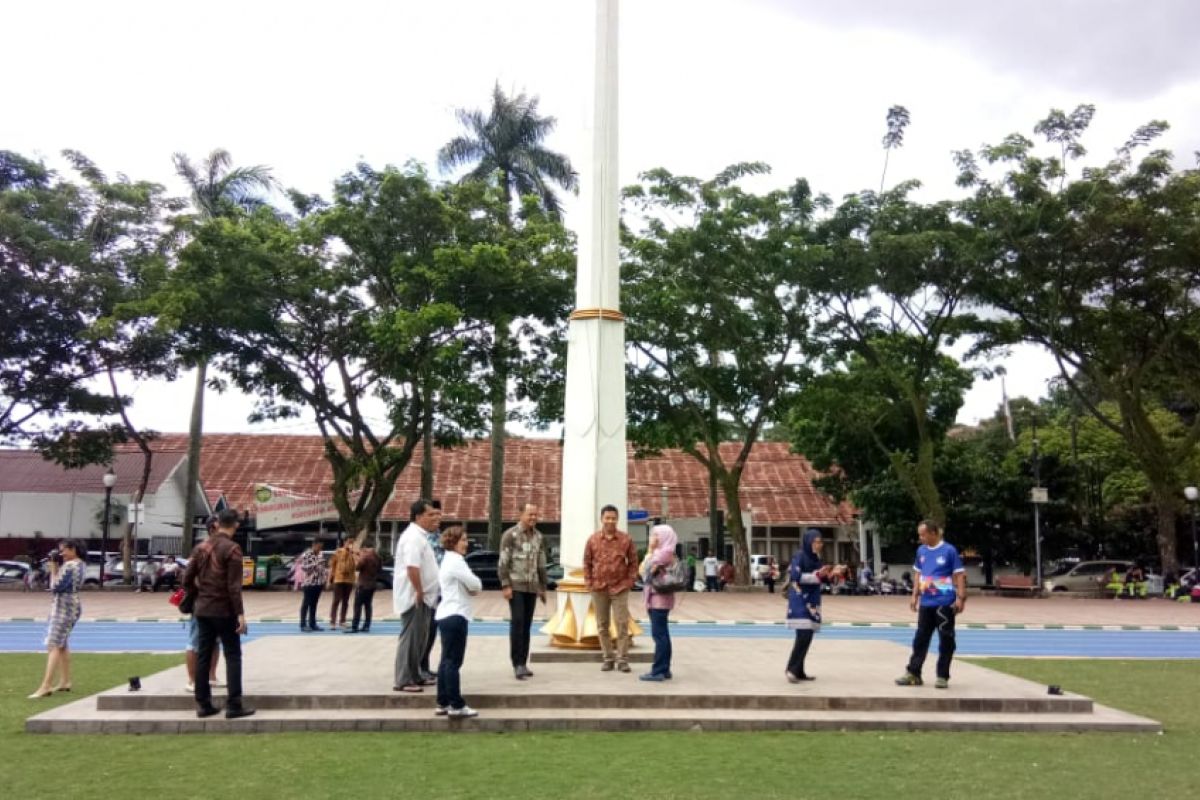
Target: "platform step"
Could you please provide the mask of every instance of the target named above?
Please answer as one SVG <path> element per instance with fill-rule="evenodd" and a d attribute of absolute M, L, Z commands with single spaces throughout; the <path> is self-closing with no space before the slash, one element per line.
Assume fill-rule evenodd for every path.
<path fill-rule="evenodd" d="M 26 732 L 46 734 L 177 734 L 181 733 L 252 734 L 312 731 L 337 732 L 390 732 L 667 731 L 724 732 L 777 731 L 917 731 L 1067 732 L 1098 731 L 1130 733 L 1156 733 L 1162 729 L 1157 722 L 1098 706 L 1092 714 L 1066 714 L 809 711 L 776 711 L 720 709 L 662 709 L 637 713 L 610 709 L 481 709 L 479 718 L 451 719 L 434 715 L 430 709 L 346 710 L 260 710 L 255 716 L 232 721 L 219 716 L 200 721 L 191 711 L 108 712 L 101 718 L 71 704 L 27 720 Z"/>
<path fill-rule="evenodd" d="M 1048 696 L 1041 698 L 970 697 L 921 690 L 900 696 L 833 696 L 814 692 L 809 694 L 696 694 L 665 691 L 661 694 L 632 693 L 541 693 L 534 691 L 507 693 L 465 692 L 469 703 L 480 709 L 634 710 L 726 710 L 771 712 L 792 711 L 823 711 L 868 712 L 1079 714 L 1093 711 L 1092 699 L 1076 695 Z M 332 711 L 345 710 L 420 710 L 433 708 L 436 694 L 431 687 L 421 694 L 390 693 L 365 694 L 246 694 L 245 703 L 259 709 Z M 193 696 L 182 691 L 175 693 L 104 693 L 95 698 L 99 711 L 188 711 L 195 708 Z M 218 705 L 224 701 L 224 695 L 217 691 L 213 696 Z"/>

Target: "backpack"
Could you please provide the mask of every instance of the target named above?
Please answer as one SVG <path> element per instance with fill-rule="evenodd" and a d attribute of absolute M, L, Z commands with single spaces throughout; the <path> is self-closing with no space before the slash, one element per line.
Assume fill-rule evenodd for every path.
<path fill-rule="evenodd" d="M 668 594 L 686 590 L 689 582 L 687 564 L 681 559 L 677 558 L 670 564 L 652 571 L 649 582 L 651 589 L 659 594 Z"/>

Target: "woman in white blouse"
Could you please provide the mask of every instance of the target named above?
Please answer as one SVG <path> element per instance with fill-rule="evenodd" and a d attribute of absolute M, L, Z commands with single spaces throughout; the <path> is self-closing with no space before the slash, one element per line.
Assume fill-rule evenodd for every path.
<path fill-rule="evenodd" d="M 441 543 L 445 553 L 439 569 L 440 600 L 435 617 L 441 639 L 441 658 L 437 675 L 437 703 L 436 714 L 462 718 L 478 716 L 478 712 L 467 705 L 460 692 L 460 670 L 464 659 L 469 621 L 472 616 L 472 597 L 483 588 L 480 579 L 469 569 L 464 558 L 469 544 L 464 528 L 455 525 L 442 533 Z"/>

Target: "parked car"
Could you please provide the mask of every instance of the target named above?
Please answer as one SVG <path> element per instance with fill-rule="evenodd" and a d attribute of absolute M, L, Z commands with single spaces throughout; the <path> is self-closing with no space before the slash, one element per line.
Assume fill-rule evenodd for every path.
<path fill-rule="evenodd" d="M 557 589 L 558 582 L 563 579 L 565 572 L 565 568 L 560 564 L 555 562 L 547 563 L 547 589 L 553 591 Z"/>
<path fill-rule="evenodd" d="M 123 583 L 124 575 L 124 567 L 122 557 L 118 555 L 110 555 L 110 559 L 105 566 L 105 574 L 106 584 L 115 583 Z M 131 567 L 135 578 L 141 579 L 143 565 L 149 560 L 156 565 L 156 572 L 162 568 L 162 562 L 169 556 L 157 555 L 149 556 L 139 555 L 132 559 Z M 93 564 L 89 558 L 88 570 L 85 583 L 99 583 L 99 566 L 97 562 L 93 574 Z M 178 578 L 181 579 L 188 562 L 187 558 L 175 557 L 175 561 L 179 566 Z"/>
<path fill-rule="evenodd" d="M 27 576 L 32 569 L 30 565 L 26 563 L 18 561 L 6 561 L 0 561 L 0 584 L 24 584 Z"/>
<path fill-rule="evenodd" d="M 377 589 L 381 589 L 392 590 L 394 583 L 394 566 L 383 566 L 377 576 Z"/>
<path fill-rule="evenodd" d="M 485 590 L 492 589 L 501 589 L 501 584 L 498 575 L 498 567 L 499 553 L 486 550 L 477 550 L 466 555 L 465 560 L 468 566 L 480 579 Z"/>
<path fill-rule="evenodd" d="M 1132 562 L 1116 560 L 1105 560 L 1101 561 L 1082 561 L 1072 565 L 1068 563 L 1058 567 L 1055 574 L 1048 575 L 1043 582 L 1047 592 L 1101 592 L 1105 585 L 1105 579 L 1111 570 L 1116 569 L 1118 575 L 1123 577 L 1126 571 L 1133 566 Z"/>
<path fill-rule="evenodd" d="M 765 568 L 771 563 L 772 557 L 765 554 L 753 554 L 750 556 L 749 569 L 750 575 L 753 583 L 761 583 Z"/>

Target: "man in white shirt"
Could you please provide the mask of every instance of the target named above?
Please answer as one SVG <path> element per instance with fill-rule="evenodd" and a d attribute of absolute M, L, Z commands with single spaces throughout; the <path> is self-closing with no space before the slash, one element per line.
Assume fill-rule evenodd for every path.
<path fill-rule="evenodd" d="M 431 626 L 438 595 L 438 567 L 435 553 L 428 540 L 428 534 L 437 532 L 440 527 L 441 511 L 428 500 L 421 499 L 413 503 L 410 514 L 410 524 L 399 539 L 393 583 L 393 611 L 400 616 L 402 628 L 396 652 L 393 690 L 414 693 L 422 692 L 425 685 L 435 685 L 436 679 L 421 674 L 420 665 Z"/>
<path fill-rule="evenodd" d="M 703 561 L 704 572 L 705 576 L 706 590 L 710 592 L 715 592 L 719 590 L 718 579 L 718 571 L 719 563 L 714 553 L 710 553 Z"/>

